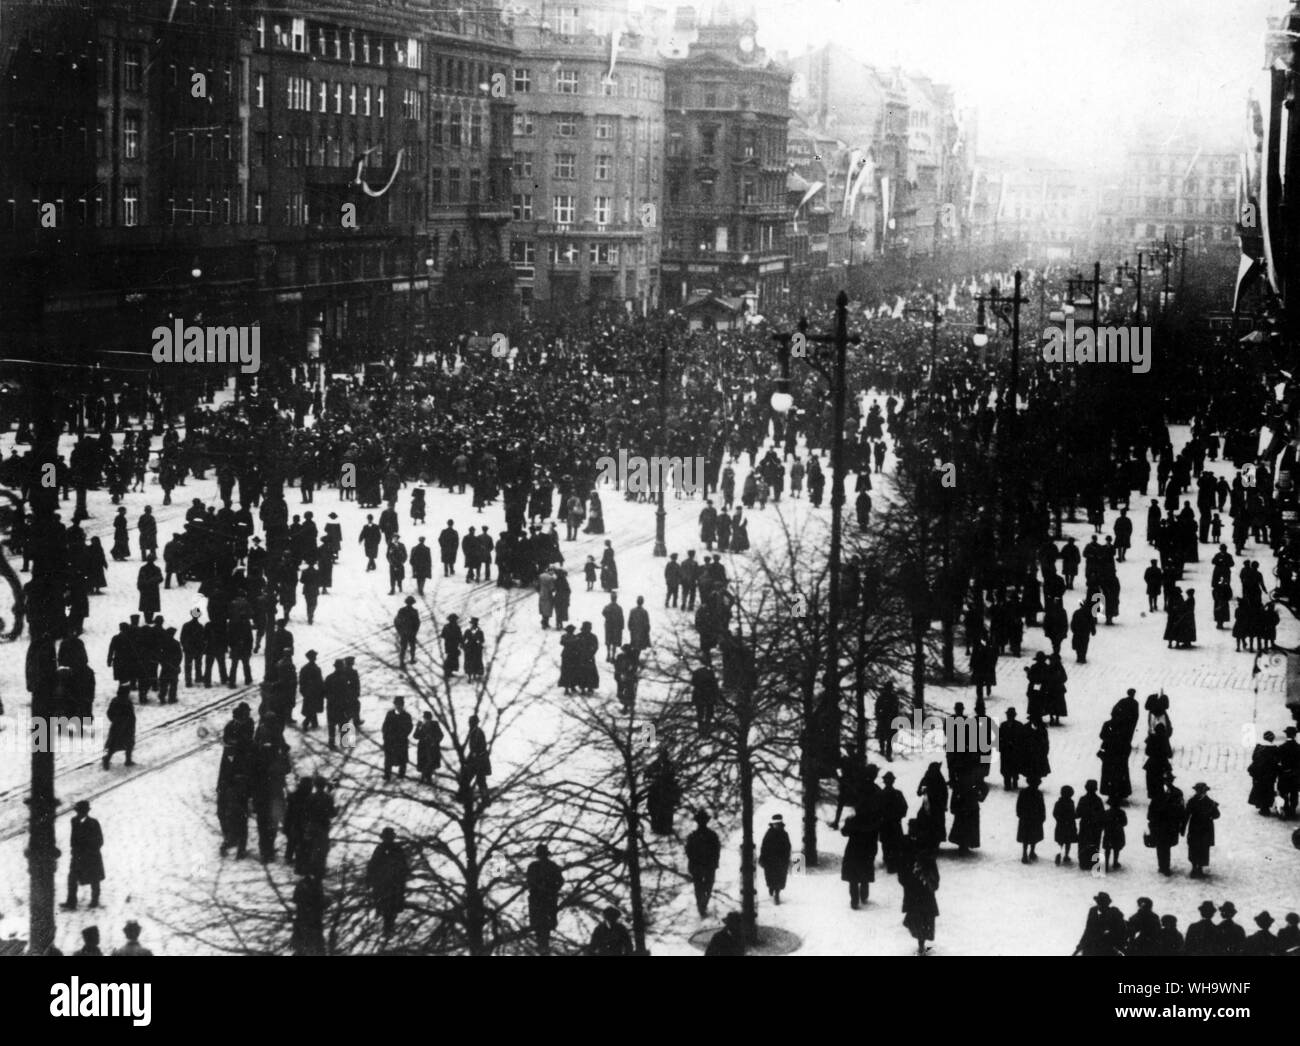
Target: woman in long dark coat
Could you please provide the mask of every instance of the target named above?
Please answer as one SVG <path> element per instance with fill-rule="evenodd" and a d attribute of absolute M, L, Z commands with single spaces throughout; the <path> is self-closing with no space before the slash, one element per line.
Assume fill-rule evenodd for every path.
<path fill-rule="evenodd" d="M 135 742 L 136 725 L 135 710 L 130 698 L 131 688 L 125 685 L 119 687 L 117 694 L 108 705 L 106 713 L 110 725 L 102 765 L 104 769 L 108 769 L 113 754 L 119 751 L 125 752 L 127 766 L 133 766 L 132 754 Z"/>
<path fill-rule="evenodd" d="M 1049 657 L 1047 664 L 1045 695 L 1045 712 L 1053 725 L 1060 725 L 1060 718 L 1069 715 L 1066 699 L 1068 675 L 1059 656 L 1054 654 Z"/>
<path fill-rule="evenodd" d="M 559 640 L 561 649 L 560 660 L 560 673 L 557 685 L 561 687 L 567 695 L 580 686 L 579 666 L 581 658 L 574 626 L 570 624 L 565 626 L 564 633 Z"/>
<path fill-rule="evenodd" d="M 1248 770 L 1252 783 L 1248 799 L 1249 804 L 1257 809 L 1261 815 L 1269 815 L 1275 806 L 1278 763 L 1277 749 L 1273 746 L 1275 735 L 1270 731 L 1263 734 L 1263 743 L 1255 746 Z"/>
<path fill-rule="evenodd" d="M 1127 798 L 1132 791 L 1128 765 L 1131 746 L 1130 736 L 1121 721 L 1112 712 L 1112 717 L 1104 724 L 1100 733 L 1101 747 L 1099 753 L 1102 765 L 1100 790 L 1103 795 Z"/>
<path fill-rule="evenodd" d="M 1195 591 L 1187 588 L 1180 613 L 1178 617 L 1175 638 L 1176 645 L 1180 648 L 1189 648 L 1197 642 Z"/>
<path fill-rule="evenodd" d="M 780 903 L 780 894 L 786 887 L 792 851 L 792 845 L 785 828 L 781 815 L 775 815 L 762 840 L 759 856 L 759 865 L 763 869 L 766 885 L 776 905 Z"/>
<path fill-rule="evenodd" d="M 480 679 L 485 674 L 484 657 L 485 638 L 476 618 L 471 618 L 469 628 L 464 631 L 462 639 L 465 672 L 468 679 Z"/>
<path fill-rule="evenodd" d="M 416 763 L 421 782 L 427 784 L 432 784 L 433 775 L 441 765 L 441 744 L 444 735 L 440 726 L 429 711 L 425 711 L 421 721 L 416 727 L 414 732 L 417 748 Z"/>
<path fill-rule="evenodd" d="M 1187 802 L 1185 827 L 1189 861 L 1192 865 L 1191 878 L 1204 878 L 1206 866 L 1210 861 L 1210 851 L 1215 842 L 1214 822 L 1220 815 L 1218 804 L 1207 795 L 1209 785 L 1199 782 L 1193 788 L 1195 795 Z"/>
<path fill-rule="evenodd" d="M 617 590 L 619 586 L 618 571 L 610 541 L 606 541 L 600 563 L 600 582 L 602 590 L 609 592 Z"/>
<path fill-rule="evenodd" d="M 107 569 L 107 562 L 100 538 L 96 536 L 90 538 L 86 555 L 87 577 L 92 594 L 99 594 L 107 585 L 106 573 Z"/>
<path fill-rule="evenodd" d="M 849 884 L 850 906 L 855 910 L 868 899 L 870 885 L 874 880 L 874 865 L 878 840 L 877 833 L 860 814 L 855 813 L 844 821 L 841 832 L 847 839 L 841 869 L 841 880 Z"/>
<path fill-rule="evenodd" d="M 741 509 L 737 508 L 733 517 L 732 524 L 731 551 L 735 553 L 742 553 L 747 551 L 751 548 L 747 521 L 743 519 Z"/>
<path fill-rule="evenodd" d="M 938 762 L 931 762 L 918 787 L 917 793 L 923 800 L 916 819 L 917 839 L 927 847 L 937 848 L 946 836 L 946 814 L 949 798 L 949 790 Z"/>
<path fill-rule="evenodd" d="M 578 658 L 576 686 L 588 694 L 595 692 L 599 685 L 599 678 L 596 659 L 600 649 L 599 639 L 594 633 L 590 622 L 583 622 L 575 641 L 575 646 Z"/>
<path fill-rule="evenodd" d="M 1036 844 L 1044 838 L 1044 826 L 1046 819 L 1045 801 L 1039 788 L 1040 780 L 1035 776 L 1030 776 L 1027 780 L 1025 788 L 1020 791 L 1017 797 L 1016 810 L 1018 824 L 1017 831 L 1017 841 L 1022 844 L 1022 863 L 1027 864 L 1037 860 Z"/>
<path fill-rule="evenodd" d="M 139 598 L 138 609 L 146 622 L 150 622 L 154 616 L 160 613 L 160 588 L 163 582 L 163 574 L 150 555 L 138 572 L 137 583 Z"/>
<path fill-rule="evenodd" d="M 928 848 L 914 846 L 912 853 L 906 856 L 900 866 L 900 882 L 903 888 L 902 910 L 905 914 L 904 925 L 917 942 L 917 954 L 925 954 L 927 942 L 935 939 L 935 921 L 940 912 L 937 903 L 937 891 L 940 881 L 940 874 L 932 851 Z"/>
<path fill-rule="evenodd" d="M 444 672 L 449 675 L 460 671 L 460 655 L 462 639 L 462 632 L 459 626 L 457 615 L 451 614 L 440 633 L 444 647 Z"/>
<path fill-rule="evenodd" d="M 1172 749 L 1164 723 L 1157 723 L 1153 731 L 1147 737 L 1144 745 L 1146 758 L 1143 765 L 1146 777 L 1146 789 L 1150 801 L 1163 792 L 1165 777 L 1171 767 Z"/>
<path fill-rule="evenodd" d="M 961 777 L 954 777 L 951 792 L 951 810 L 953 821 L 948 840 L 958 846 L 961 854 L 980 847 L 980 792 L 983 782 L 978 774 L 968 774 Z"/>
<path fill-rule="evenodd" d="M 129 526 L 125 507 L 119 507 L 118 512 L 113 521 L 114 541 L 111 550 L 111 555 L 115 561 L 122 561 L 130 557 Z"/>

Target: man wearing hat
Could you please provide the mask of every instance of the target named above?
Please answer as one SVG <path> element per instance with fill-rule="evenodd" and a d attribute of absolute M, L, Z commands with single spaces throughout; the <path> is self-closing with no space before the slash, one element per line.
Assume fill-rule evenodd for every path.
<path fill-rule="evenodd" d="M 394 930 L 396 917 L 403 908 L 409 867 L 405 854 L 397 840 L 395 830 L 389 826 L 381 831 L 381 839 L 368 862 L 366 877 L 376 912 L 383 920 L 383 933 L 385 937 L 391 936 Z"/>
<path fill-rule="evenodd" d="M 904 834 L 903 823 L 908 811 L 908 803 L 903 793 L 894 787 L 895 776 L 892 771 L 886 771 L 882 776 L 883 787 L 880 792 L 881 825 L 879 835 L 880 845 L 886 872 L 895 874 L 904 846 Z"/>
<path fill-rule="evenodd" d="M 1154 955 L 1158 952 L 1161 927 L 1159 916 L 1154 912 L 1152 899 L 1148 897 L 1139 897 L 1137 901 L 1137 911 L 1129 918 L 1127 926 L 1127 942 L 1124 954 L 1130 956 Z"/>
<path fill-rule="evenodd" d="M 328 747 L 332 750 L 337 748 L 336 739 L 339 733 L 346 733 L 345 728 L 351 716 L 351 708 L 346 675 L 345 662 L 341 659 L 335 659 L 333 670 L 324 680 L 323 687 L 328 733 Z"/>
<path fill-rule="evenodd" d="M 1279 954 L 1278 938 L 1271 933 L 1270 928 L 1275 921 L 1269 912 L 1266 910 L 1259 913 L 1254 920 L 1259 929 L 1254 933 L 1245 938 L 1242 953 L 1247 956 L 1262 956 Z"/>
<path fill-rule="evenodd" d="M 187 688 L 202 680 L 204 644 L 204 628 L 201 622 L 202 612 L 198 607 L 191 610 L 190 619 L 183 626 L 180 633 L 180 642 L 182 646 L 185 683 Z"/>
<path fill-rule="evenodd" d="M 90 956 L 102 956 L 103 952 L 100 948 L 100 932 L 97 926 L 88 926 L 81 931 L 83 940 L 83 947 L 72 954 L 77 957 Z"/>
<path fill-rule="evenodd" d="M 1274 746 L 1275 734 L 1271 731 L 1266 731 L 1262 737 L 1262 743 L 1256 745 L 1253 751 L 1248 771 L 1252 781 L 1248 802 L 1257 809 L 1260 815 L 1267 816 L 1272 813 L 1276 797 L 1276 786 L 1278 775 L 1278 749 Z"/>
<path fill-rule="evenodd" d="M 1300 792 L 1300 746 L 1297 742 L 1297 727 L 1288 725 L 1285 729 L 1286 740 L 1277 749 L 1277 789 L 1282 798 L 1282 816 L 1290 820 L 1296 816 Z"/>
<path fill-rule="evenodd" d="M 409 740 L 413 730 L 413 722 L 411 716 L 404 710 L 404 697 L 399 695 L 393 698 L 393 707 L 388 711 L 381 728 L 382 733 L 384 760 L 384 781 L 390 780 L 392 768 L 397 768 L 400 777 L 405 778 L 409 759 Z"/>
<path fill-rule="evenodd" d="M 776 814 L 772 818 L 761 844 L 758 864 L 763 870 L 768 891 L 775 904 L 780 905 L 780 895 L 786 886 L 792 851 L 792 846 L 781 814 Z"/>
<path fill-rule="evenodd" d="M 303 717 L 302 726 L 304 730 L 314 729 L 318 727 L 318 716 L 324 708 L 324 686 L 321 668 L 316 662 L 317 650 L 308 650 L 305 655 L 306 661 L 299 671 L 298 678 L 298 688 L 302 699 L 301 708 Z"/>
<path fill-rule="evenodd" d="M 550 938 L 557 925 L 560 895 L 564 885 L 563 875 L 558 865 L 550 858 L 548 845 L 541 843 L 536 848 L 536 859 L 527 866 L 526 875 L 530 926 L 541 954 L 550 954 Z"/>
<path fill-rule="evenodd" d="M 1152 796 L 1148 811 L 1148 835 L 1157 854 L 1158 870 L 1161 875 L 1172 876 L 1171 857 L 1172 848 L 1178 843 L 1184 829 L 1186 814 L 1182 793 L 1174 784 L 1175 775 L 1167 771 L 1161 791 Z"/>
<path fill-rule="evenodd" d="M 708 827 L 709 816 L 703 809 L 694 814 L 697 828 L 688 835 L 685 846 L 688 868 L 694 889 L 698 912 L 701 918 L 706 917 L 710 898 L 713 890 L 716 871 L 720 861 L 721 845 L 718 834 Z"/>
<path fill-rule="evenodd" d="M 1212 956 L 1218 954 L 1217 943 L 1218 928 L 1212 920 L 1217 909 L 1213 902 L 1206 900 L 1199 905 L 1198 910 L 1202 918 L 1189 926 L 1186 934 L 1185 947 L 1185 954 L 1191 956 Z"/>
<path fill-rule="evenodd" d="M 71 858 L 67 882 L 67 898 L 61 907 L 68 911 L 76 911 L 78 901 L 78 886 L 90 884 L 91 890 L 90 908 L 99 908 L 100 884 L 105 877 L 101 852 L 104 840 L 99 822 L 89 816 L 90 802 L 83 800 L 75 803 L 70 840 Z"/>
<path fill-rule="evenodd" d="M 1222 919 L 1216 930 L 1217 954 L 1225 956 L 1240 956 L 1244 951 L 1246 935 L 1243 927 L 1233 921 L 1237 911 L 1232 901 L 1226 901 L 1218 908 Z"/>
<path fill-rule="evenodd" d="M 1215 842 L 1214 822 L 1220 815 L 1218 804 L 1208 796 L 1209 786 L 1204 782 L 1198 782 L 1193 786 L 1194 796 L 1186 803 L 1186 817 L 1185 830 L 1187 839 L 1189 860 L 1192 865 L 1191 878 L 1205 878 L 1205 868 L 1210 862 L 1210 851 Z"/>
<path fill-rule="evenodd" d="M 620 922 L 621 915 L 618 909 L 611 906 L 604 909 L 602 921 L 595 929 L 590 940 L 588 950 L 590 954 L 601 956 L 629 956 L 635 954 L 630 934 L 625 926 Z"/>
<path fill-rule="evenodd" d="M 741 913 L 733 911 L 724 916 L 724 926 L 711 937 L 705 951 L 705 956 L 744 956 L 745 946 L 743 929 L 744 923 Z"/>
<path fill-rule="evenodd" d="M 399 666 L 404 668 L 408 651 L 413 662 L 416 656 L 416 638 L 420 625 L 420 616 L 414 605 L 415 597 L 407 596 L 404 601 L 404 606 L 397 611 L 393 622 L 399 644 Z"/>
<path fill-rule="evenodd" d="M 1073 954 L 1087 956 L 1112 956 L 1121 954 L 1126 936 L 1126 927 L 1122 912 L 1113 906 L 1109 894 L 1101 892 L 1094 896 L 1095 903 L 1088 913 L 1085 929 Z"/>

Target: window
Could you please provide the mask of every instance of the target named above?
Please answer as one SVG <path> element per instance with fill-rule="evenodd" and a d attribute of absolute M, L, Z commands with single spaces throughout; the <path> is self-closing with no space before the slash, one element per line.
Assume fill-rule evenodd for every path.
<path fill-rule="evenodd" d="M 140 136 L 140 125 L 141 121 L 140 114 L 136 112 L 126 112 L 123 118 L 123 141 L 124 159 L 134 160 L 139 158 Z"/>
<path fill-rule="evenodd" d="M 574 178 L 576 174 L 576 153 L 556 153 L 554 159 L 553 176 L 557 178 Z"/>
<path fill-rule="evenodd" d="M 335 30 L 333 34 L 333 57 L 337 60 L 341 60 L 342 56 L 342 42 L 340 30 Z"/>
<path fill-rule="evenodd" d="M 254 99 L 256 108 L 261 109 L 265 107 L 265 75 L 259 72 L 256 76 L 254 84 Z"/>
<path fill-rule="evenodd" d="M 133 227 L 139 225 L 139 186 L 135 184 L 130 184 L 123 187 L 122 226 Z"/>
<path fill-rule="evenodd" d="M 525 68 L 515 68 L 513 72 L 513 89 L 515 93 L 531 93 L 531 73 L 529 69 Z"/>
<path fill-rule="evenodd" d="M 548 247 L 548 257 L 552 265 L 569 264 L 576 264 L 580 253 L 572 242 L 561 244 L 557 242 L 551 242 Z"/>
<path fill-rule="evenodd" d="M 403 92 L 402 114 L 404 118 L 418 120 L 422 119 L 422 94 L 418 90 L 408 89 Z"/>
<path fill-rule="evenodd" d="M 447 195 L 449 203 L 457 203 L 461 202 L 461 169 L 457 167 L 448 168 L 448 179 L 447 183 L 448 191 Z"/>
<path fill-rule="evenodd" d="M 448 144 L 456 148 L 462 144 L 462 117 L 460 111 L 456 110 L 449 113 L 448 132 Z"/>
<path fill-rule="evenodd" d="M 343 86 L 340 82 L 334 85 L 334 114 L 341 114 L 343 106 Z"/>
<path fill-rule="evenodd" d="M 291 33 L 291 48 L 294 52 L 301 53 L 307 53 L 306 18 L 295 18 L 292 20 Z"/>
<path fill-rule="evenodd" d="M 481 175 L 481 170 L 474 168 L 469 171 L 469 202 L 476 203 L 481 199 L 482 192 Z"/>
<path fill-rule="evenodd" d="M 556 93 L 574 95 L 578 93 L 578 71 L 571 69 L 561 69 L 556 72 L 555 87 Z"/>
<path fill-rule="evenodd" d="M 356 84 L 351 84 L 349 90 L 349 115 L 357 115 L 357 88 Z"/>
<path fill-rule="evenodd" d="M 266 45 L 266 16 L 258 16 L 256 28 L 257 49 L 265 49 Z"/>
<path fill-rule="evenodd" d="M 511 256 L 513 264 L 532 267 L 535 263 L 535 243 L 530 240 L 512 239 L 511 246 Z"/>
<path fill-rule="evenodd" d="M 481 113 L 475 112 L 470 114 L 469 130 L 470 134 L 470 138 L 469 143 L 471 147 L 478 147 L 482 145 L 482 130 L 483 122 Z"/>
<path fill-rule="evenodd" d="M 572 194 L 553 196 L 552 220 L 559 224 L 570 224 L 574 221 L 575 207 L 575 199 Z"/>
<path fill-rule="evenodd" d="M 311 111 L 311 82 L 308 78 L 290 76 L 286 79 L 287 99 L 287 106 L 290 110 Z"/>
<path fill-rule="evenodd" d="M 679 132 L 672 132 L 669 136 L 667 146 L 667 156 L 670 158 L 680 158 L 684 155 L 683 140 L 683 135 Z"/>
<path fill-rule="evenodd" d="M 613 120 L 609 117 L 597 117 L 595 120 L 595 139 L 606 140 L 613 138 Z"/>
<path fill-rule="evenodd" d="M 324 27 L 318 27 L 317 34 L 317 54 L 321 56 L 325 56 L 327 51 L 326 38 L 326 33 Z"/>
<path fill-rule="evenodd" d="M 328 100 L 328 82 L 323 80 L 318 83 L 318 111 L 323 114 L 327 112 Z"/>
<path fill-rule="evenodd" d="M 362 99 L 362 115 L 369 118 L 372 114 L 371 112 L 372 96 L 372 91 L 370 86 L 365 86 L 363 90 Z"/>
<path fill-rule="evenodd" d="M 513 134 L 516 136 L 528 136 L 534 134 L 534 127 L 532 114 L 528 113 L 519 113 L 517 112 L 513 114 Z"/>
<path fill-rule="evenodd" d="M 430 136 L 432 144 L 440 146 L 443 142 L 443 113 L 441 109 L 434 109 L 431 114 L 430 129 Z"/>
<path fill-rule="evenodd" d="M 607 196 L 596 196 L 594 199 L 594 216 L 595 222 L 599 225 L 604 225 L 609 223 L 611 214 L 611 198 Z"/>
<path fill-rule="evenodd" d="M 706 129 L 701 131 L 701 155 L 707 157 L 712 157 L 715 151 L 716 131 L 713 129 Z"/>
<path fill-rule="evenodd" d="M 595 158 L 595 180 L 609 180 L 611 177 L 612 163 L 612 156 L 609 154 L 598 154 Z"/>
<path fill-rule="evenodd" d="M 512 198 L 512 216 L 515 221 L 521 221 L 533 220 L 533 196 L 529 194 L 515 194 Z"/>
<path fill-rule="evenodd" d="M 142 50 L 137 47 L 128 47 L 125 52 L 124 75 L 124 90 L 133 91 L 141 91 L 142 83 Z"/>
<path fill-rule="evenodd" d="M 606 97 L 616 97 L 618 93 L 618 77 L 614 75 L 607 75 L 602 78 L 602 95 Z"/>
<path fill-rule="evenodd" d="M 520 179 L 531 178 L 533 174 L 533 153 L 529 152 L 515 151 L 514 156 L 513 171 L 515 179 Z"/>
<path fill-rule="evenodd" d="M 224 159 L 230 161 L 234 159 L 232 136 L 230 129 L 226 129 L 223 134 L 224 144 Z"/>
<path fill-rule="evenodd" d="M 617 265 L 619 258 L 619 248 L 617 244 L 590 243 L 588 252 L 589 262 L 594 265 Z"/>
<path fill-rule="evenodd" d="M 385 88 L 381 87 L 377 89 L 376 103 L 377 107 L 377 116 L 381 119 L 385 118 L 386 93 Z M 416 109 L 422 112 L 422 106 L 420 103 L 423 97 L 416 91 Z"/>
<path fill-rule="evenodd" d="M 362 47 L 363 63 L 369 64 L 371 60 L 371 53 L 370 42 L 368 34 L 362 34 Z"/>
<path fill-rule="evenodd" d="M 577 126 L 578 116 L 571 114 L 564 114 L 557 117 L 557 135 L 560 137 L 575 137 L 577 133 Z"/>
<path fill-rule="evenodd" d="M 556 15 L 559 35 L 570 36 L 577 34 L 579 16 L 579 9 L 575 6 L 566 6 L 557 8 Z"/>
<path fill-rule="evenodd" d="M 339 137 L 330 141 L 330 165 L 334 167 L 342 166 L 342 141 Z"/>

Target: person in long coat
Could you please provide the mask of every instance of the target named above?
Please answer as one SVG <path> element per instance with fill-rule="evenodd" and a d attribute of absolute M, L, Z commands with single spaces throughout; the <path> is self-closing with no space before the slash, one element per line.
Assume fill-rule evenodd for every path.
<path fill-rule="evenodd" d="M 1202 781 L 1193 786 L 1194 796 L 1186 803 L 1186 819 L 1184 828 L 1187 840 L 1189 861 L 1192 865 L 1191 878 L 1205 878 L 1205 867 L 1210 863 L 1210 852 L 1215 842 L 1214 822 L 1220 815 L 1218 804 L 1208 796 L 1209 786 Z"/>
<path fill-rule="evenodd" d="M 425 710 L 421 722 L 415 727 L 414 736 L 417 747 L 416 763 L 421 782 L 425 784 L 433 784 L 433 775 L 441 764 L 441 745 L 444 735 L 441 727 L 433 717 L 431 712 Z"/>
<path fill-rule="evenodd" d="M 551 858 L 547 844 L 543 843 L 537 845 L 535 852 L 536 859 L 526 867 L 526 881 L 529 915 L 529 924 L 541 954 L 550 954 L 550 936 L 557 926 L 560 897 L 564 884 L 563 872 Z"/>
<path fill-rule="evenodd" d="M 606 540 L 600 563 L 600 582 L 602 590 L 609 592 L 615 591 L 619 586 L 618 571 L 611 543 Z"/>
<path fill-rule="evenodd" d="M 550 624 L 550 618 L 554 611 L 555 577 L 550 571 L 543 571 L 538 578 L 538 609 L 541 619 L 542 629 L 548 629 Z"/>
<path fill-rule="evenodd" d="M 63 910 L 74 911 L 77 907 L 77 894 L 79 886 L 88 884 L 91 888 L 90 908 L 99 908 L 100 886 L 105 877 L 104 866 L 101 853 L 104 842 L 101 826 L 97 820 L 89 816 L 90 803 L 83 800 L 75 804 L 70 839 L 71 856 L 67 881 L 67 897 L 62 906 Z"/>
<path fill-rule="evenodd" d="M 450 675 L 460 671 L 460 653 L 463 636 L 458 623 L 458 615 L 450 614 L 441 632 L 441 637 L 444 648 L 444 673 Z"/>
<path fill-rule="evenodd" d="M 1181 791 L 1175 787 L 1173 774 L 1168 774 L 1160 792 L 1152 797 L 1148 809 L 1148 832 L 1152 846 L 1156 851 L 1159 873 L 1167 877 L 1173 874 L 1171 866 L 1171 853 L 1182 835 L 1186 818 L 1185 806 Z"/>
<path fill-rule="evenodd" d="M 1248 798 L 1249 804 L 1255 807 L 1262 816 L 1272 814 L 1276 799 L 1276 784 L 1278 772 L 1278 752 L 1274 745 L 1275 737 L 1274 732 L 1268 731 L 1262 735 L 1262 743 L 1255 745 L 1248 770 L 1252 783 Z"/>
<path fill-rule="evenodd" d="M 106 715 L 110 724 L 102 763 L 103 769 L 108 770 L 113 753 L 120 751 L 125 752 L 125 763 L 128 767 L 134 765 L 132 757 L 135 742 L 136 726 L 135 710 L 130 698 L 131 688 L 127 685 L 121 685 L 106 709 Z"/>
<path fill-rule="evenodd" d="M 1113 796 L 1108 799 L 1108 808 L 1105 813 L 1103 822 L 1102 837 L 1103 856 L 1104 860 L 1103 871 L 1108 873 L 1112 868 L 1117 869 L 1121 867 L 1119 857 L 1126 843 L 1125 828 L 1128 822 L 1127 816 L 1121 806 L 1121 800 Z"/>
<path fill-rule="evenodd" d="M 1048 658 L 1044 677 L 1045 681 L 1044 692 L 1044 711 L 1052 725 L 1060 725 L 1060 718 L 1068 716 L 1068 708 L 1066 700 L 1068 675 L 1058 654 L 1053 654 Z"/>
<path fill-rule="evenodd" d="M 595 692 L 599 685 L 599 679 L 596 656 L 601 646 L 589 621 L 584 621 L 575 640 L 575 649 L 578 657 L 577 670 L 577 687 L 589 694 Z"/>
<path fill-rule="evenodd" d="M 381 840 L 368 862 L 366 876 L 375 909 L 382 919 L 384 936 L 391 936 L 394 931 L 396 918 L 404 906 L 406 887 L 409 871 L 408 861 L 401 847 L 397 842 L 395 830 L 390 827 L 381 831 Z"/>
<path fill-rule="evenodd" d="M 139 570 L 137 577 L 137 589 L 139 593 L 138 610 L 147 622 L 161 612 L 160 589 L 164 579 L 151 553 Z"/>
<path fill-rule="evenodd" d="M 1016 806 L 1017 826 L 1017 841 L 1022 844 L 1022 863 L 1027 864 L 1037 860 L 1036 844 L 1044 838 L 1044 826 L 1046 819 L 1045 801 L 1039 788 L 1040 781 L 1036 776 L 1029 776 L 1026 782 L 1026 787 L 1018 793 Z"/>
<path fill-rule="evenodd" d="M 1094 897 L 1095 906 L 1089 910 L 1084 931 L 1074 951 L 1073 955 L 1094 956 L 1112 956 L 1121 955 L 1127 939 L 1127 928 L 1122 912 L 1113 906 L 1109 894 L 1101 892 Z"/>
<path fill-rule="evenodd" d="M 1165 779 L 1171 767 L 1172 751 L 1166 726 L 1162 723 L 1157 723 L 1144 742 L 1144 746 L 1146 758 L 1143 765 L 1145 773 L 1148 798 L 1150 801 L 1163 790 Z"/>
<path fill-rule="evenodd" d="M 306 652 L 306 661 L 299 671 L 298 678 L 298 688 L 301 695 L 301 710 L 303 718 L 302 726 L 304 730 L 314 729 L 319 725 L 318 717 L 324 710 L 324 685 L 322 672 L 315 660 L 317 653 L 314 649 Z"/>
<path fill-rule="evenodd" d="M 1055 857 L 1054 863 L 1058 866 L 1071 864 L 1070 847 L 1080 839 L 1076 825 L 1077 813 L 1073 798 L 1075 789 L 1069 785 L 1064 785 L 1060 790 L 1060 795 L 1053 807 L 1054 833 L 1054 840 L 1061 848 Z"/>
<path fill-rule="evenodd" d="M 774 815 L 761 843 L 758 862 L 764 873 L 766 886 L 775 904 L 780 905 L 780 894 L 786 887 L 792 852 L 792 845 L 786 830 L 782 815 Z"/>
<path fill-rule="evenodd" d="M 1096 633 L 1096 622 L 1092 612 L 1092 601 L 1083 601 L 1074 612 L 1071 619 L 1072 645 L 1079 663 L 1086 663 L 1088 650 L 1092 636 Z"/>
<path fill-rule="evenodd" d="M 841 880 L 849 884 L 850 907 L 855 910 L 868 900 L 870 883 L 874 881 L 874 865 L 878 843 L 878 827 L 873 827 L 862 814 L 854 813 L 844 821 L 841 832 L 847 839 L 841 869 Z"/>
<path fill-rule="evenodd" d="M 481 678 L 485 675 L 484 658 L 485 636 L 479 625 L 479 618 L 471 617 L 469 626 L 464 632 L 462 638 L 462 646 L 464 654 L 464 665 L 467 678 L 472 680 Z"/>
<path fill-rule="evenodd" d="M 1195 591 L 1187 588 L 1175 630 L 1175 643 L 1178 648 L 1189 648 L 1197 642 Z"/>
<path fill-rule="evenodd" d="M 1023 725 L 1017 720 L 1016 708 L 1008 708 L 998 733 L 998 746 L 1001 772 L 1005 790 L 1017 791 L 1019 787 L 1018 777 L 1024 772 Z"/>
<path fill-rule="evenodd" d="M 1044 612 L 1043 627 L 1044 635 L 1052 645 L 1053 653 L 1059 654 L 1061 644 L 1068 633 L 1068 621 L 1065 610 L 1058 600 L 1052 600 Z"/>
<path fill-rule="evenodd" d="M 886 771 L 882 776 L 883 785 L 880 792 L 881 826 L 879 836 L 882 858 L 886 872 L 893 874 L 897 873 L 899 860 L 905 848 L 905 839 L 903 825 L 908 809 L 906 797 L 898 789 L 894 788 L 895 775 L 890 771 Z"/>
<path fill-rule="evenodd" d="M 923 955 L 927 950 L 925 942 L 935 940 L 935 921 L 939 914 L 937 902 L 937 891 L 940 881 L 939 870 L 932 850 L 923 846 L 914 846 L 900 868 L 900 883 L 903 888 L 902 910 L 904 914 L 903 924 L 917 942 L 917 955 Z"/>
<path fill-rule="evenodd" d="M 113 559 L 120 562 L 130 557 L 129 524 L 125 507 L 119 507 L 113 521 L 114 539 L 110 552 Z"/>
<path fill-rule="evenodd" d="M 397 768 L 400 777 L 405 777 L 409 758 L 409 740 L 414 728 L 410 714 L 404 710 L 404 697 L 398 695 L 393 700 L 395 705 L 387 713 L 382 725 L 382 733 L 384 760 L 384 781 L 390 780 L 392 768 Z"/>
<path fill-rule="evenodd" d="M 951 802 L 950 809 L 954 820 L 947 840 L 958 846 L 959 852 L 964 854 L 980 847 L 980 811 L 981 791 L 986 788 L 982 777 L 976 773 L 963 772 L 952 775 Z"/>
<path fill-rule="evenodd" d="M 992 696 L 992 689 L 997 685 L 996 675 L 997 651 L 986 638 L 980 637 L 974 644 L 970 657 L 971 681 L 976 688 L 977 699 L 984 699 Z"/>
<path fill-rule="evenodd" d="M 946 814 L 949 798 L 949 790 L 938 762 L 931 762 L 918 787 L 917 793 L 923 800 L 915 820 L 917 838 L 922 845 L 936 849 L 946 836 Z"/>
<path fill-rule="evenodd" d="M 1117 711 L 1113 709 L 1111 718 L 1104 724 L 1100 733 L 1101 746 L 1099 752 L 1102 765 L 1100 790 L 1103 795 L 1114 796 L 1124 799 L 1131 795 L 1132 789 L 1128 765 L 1131 748 L 1131 736 Z"/>

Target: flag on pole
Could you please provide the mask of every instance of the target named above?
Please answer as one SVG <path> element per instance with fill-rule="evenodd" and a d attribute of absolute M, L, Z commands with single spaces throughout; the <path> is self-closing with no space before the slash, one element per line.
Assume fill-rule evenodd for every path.
<path fill-rule="evenodd" d="M 796 214 L 819 192 L 825 188 L 825 183 L 819 181 L 813 182 L 802 198 L 799 204 L 795 209 Z"/>
<path fill-rule="evenodd" d="M 608 71 L 606 75 L 606 80 L 613 80 L 622 32 L 622 28 L 615 28 L 611 34 L 611 39 L 609 65 Z"/>
<path fill-rule="evenodd" d="M 1240 256 L 1238 271 L 1234 290 L 1233 309 L 1234 315 L 1238 312 L 1242 295 L 1245 290 L 1249 288 L 1262 273 L 1263 269 L 1262 261 L 1244 253 Z"/>

